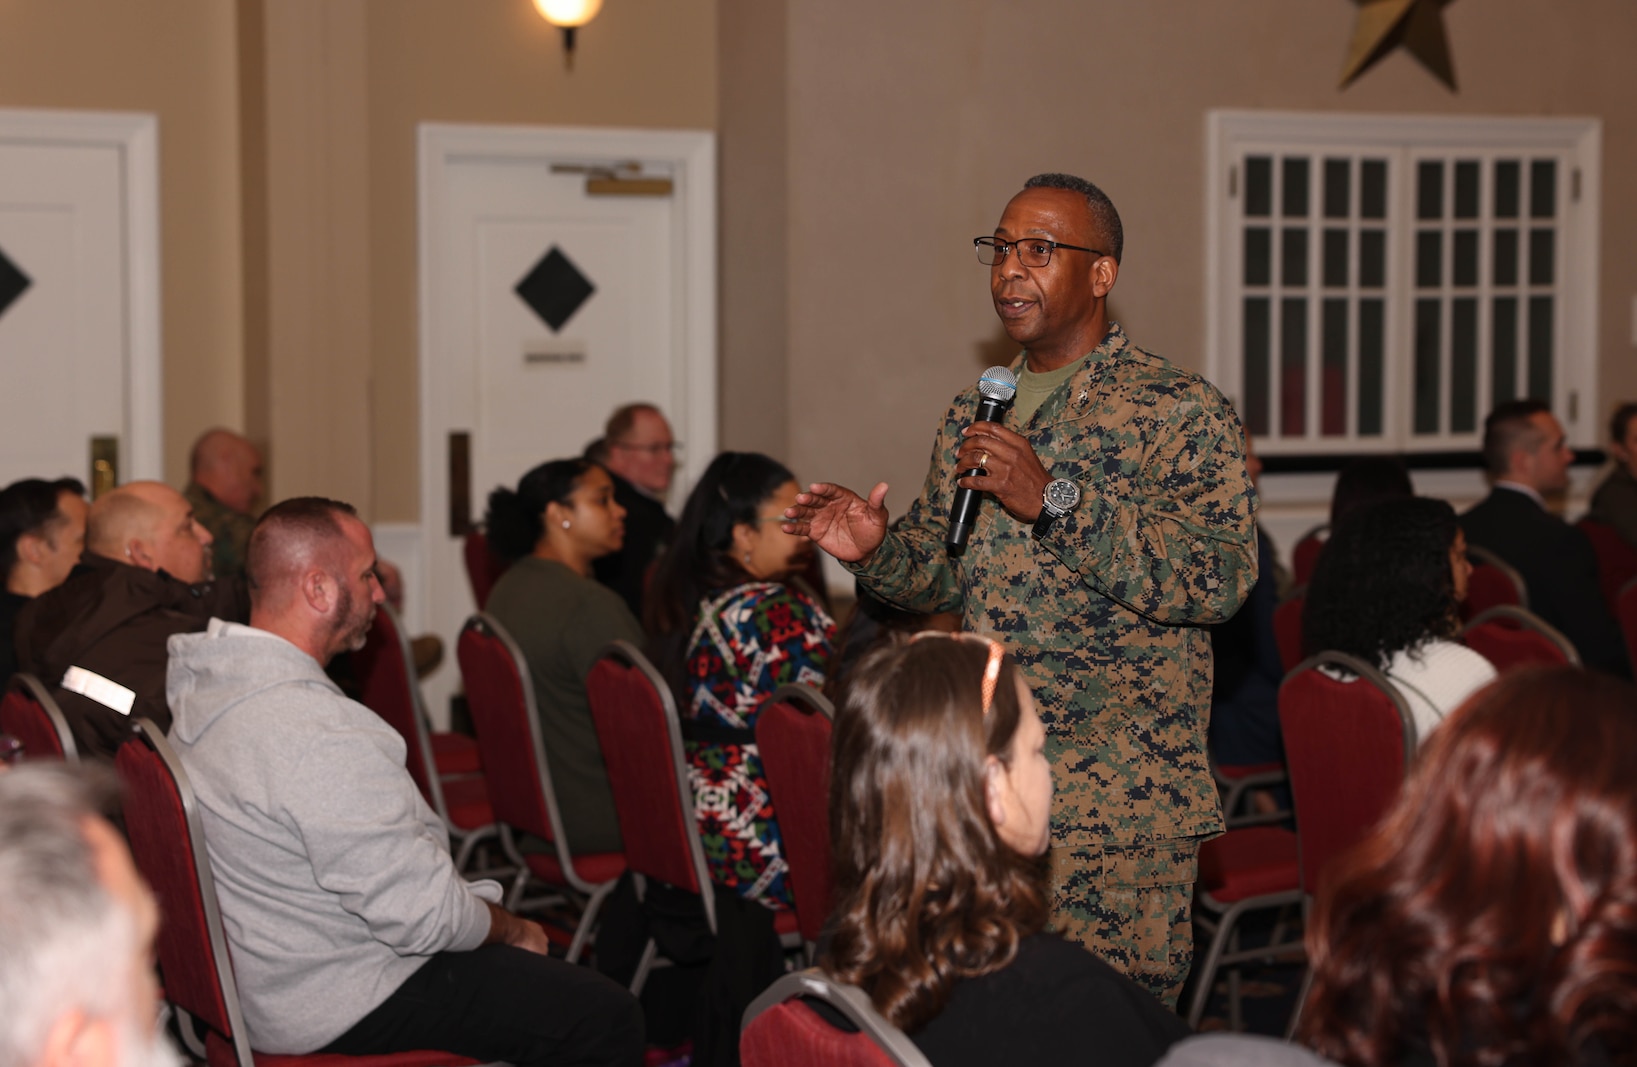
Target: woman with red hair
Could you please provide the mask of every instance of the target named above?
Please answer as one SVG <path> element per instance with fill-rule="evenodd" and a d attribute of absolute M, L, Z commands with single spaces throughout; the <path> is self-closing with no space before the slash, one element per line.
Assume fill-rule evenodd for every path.
<path fill-rule="evenodd" d="M 1494 1065 L 1630 1063 L 1637 1054 L 1637 688 L 1578 668 L 1558 667 L 1510 673 L 1466 703 L 1429 739 L 1396 805 L 1374 832 L 1330 872 L 1307 935 L 1314 982 L 1301 1025 L 1300 1040 L 1330 1059 L 1346 1065 Z"/>

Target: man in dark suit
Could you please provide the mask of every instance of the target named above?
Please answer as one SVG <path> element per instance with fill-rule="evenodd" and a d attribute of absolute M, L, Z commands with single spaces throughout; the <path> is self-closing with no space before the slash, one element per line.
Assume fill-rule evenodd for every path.
<path fill-rule="evenodd" d="M 1488 497 L 1460 517 L 1469 544 L 1494 552 L 1521 573 L 1527 589 L 1530 609 L 1572 640 L 1586 666 L 1627 677 L 1631 673 L 1620 632 L 1599 589 L 1596 552 L 1583 533 L 1547 510 L 1542 493 L 1564 490 L 1572 454 L 1566 445 L 1564 430 L 1545 403 L 1527 398 L 1498 405 L 1486 419 L 1483 449 L 1485 465 L 1494 485 Z"/>
<path fill-rule="evenodd" d="M 619 593 L 639 620 L 643 618 L 643 599 L 649 568 L 670 542 L 676 523 L 665 510 L 664 499 L 674 475 L 677 446 L 669 423 L 656 406 L 641 402 L 623 405 L 610 416 L 603 436 L 586 449 L 586 457 L 602 464 L 614 478 L 615 499 L 626 511 L 624 544 L 621 550 L 596 560 L 593 572 L 598 581 Z"/>

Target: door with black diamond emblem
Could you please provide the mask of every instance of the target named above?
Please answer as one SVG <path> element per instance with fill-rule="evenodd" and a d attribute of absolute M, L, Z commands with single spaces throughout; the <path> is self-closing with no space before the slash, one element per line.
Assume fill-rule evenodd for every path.
<path fill-rule="evenodd" d="M 97 490 L 134 477 L 160 477 L 157 209 L 154 120 L 150 117 L 53 112 L 0 111 L 0 486 L 23 477 L 75 476 Z"/>
<path fill-rule="evenodd" d="M 616 407 L 634 401 L 652 402 L 665 412 L 683 449 L 670 505 L 676 511 L 688 487 L 715 451 L 714 138 L 706 132 L 455 127 L 422 127 L 422 541 L 431 628 L 451 642 L 473 604 L 460 558 L 460 534 L 482 518 L 486 496 L 499 485 L 514 487 L 523 474 L 545 460 L 579 455 Z M 428 679 L 429 704 L 441 710 L 438 690 L 453 681 Z"/>

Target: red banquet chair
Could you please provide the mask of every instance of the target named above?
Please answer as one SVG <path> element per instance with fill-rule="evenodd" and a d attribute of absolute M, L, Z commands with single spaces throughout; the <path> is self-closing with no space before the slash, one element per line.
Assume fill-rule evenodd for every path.
<path fill-rule="evenodd" d="M 744 1012 L 739 1050 L 742 1067 L 931 1067 L 930 1062 L 904 1033 L 880 1015 L 860 988 L 833 981 L 815 968 L 783 976 L 766 989 Z M 803 997 L 823 1001 L 856 1027 L 856 1032 L 846 1032 L 831 1024 L 805 1003 Z"/>
<path fill-rule="evenodd" d="M 384 602 L 379 607 L 363 647 L 352 655 L 361 690 L 361 701 L 394 728 L 406 742 L 406 767 L 425 799 L 445 821 L 457 846 L 455 859 L 457 868 L 464 871 L 478 843 L 497 835 L 476 740 L 456 733 L 430 732 L 408 642 L 396 613 Z"/>
<path fill-rule="evenodd" d="M 1287 597 L 1275 609 L 1273 621 L 1274 633 L 1282 666 L 1287 672 L 1302 660 L 1302 631 L 1306 586 L 1302 585 L 1294 588 Z"/>
<path fill-rule="evenodd" d="M 635 875 L 639 896 L 645 892 L 646 881 L 651 879 L 700 896 L 709 930 L 716 932 L 714 893 L 698 832 L 684 755 L 680 721 L 671 692 L 652 664 L 629 642 L 614 641 L 601 652 L 587 679 L 587 693 L 614 800 L 628 869 Z M 638 994 L 657 960 L 658 944 L 650 937 L 631 981 L 630 989 Z M 786 947 L 801 943 L 794 911 L 775 911 L 775 928 Z"/>
<path fill-rule="evenodd" d="M 1587 537 L 1594 549 L 1597 559 L 1600 586 L 1612 611 L 1616 610 L 1619 594 L 1626 584 L 1637 577 L 1637 550 L 1627 543 L 1616 528 L 1609 524 L 1589 517 L 1583 517 L 1575 524 Z"/>
<path fill-rule="evenodd" d="M 463 561 L 476 606 L 480 612 L 486 609 L 487 601 L 494 585 L 510 566 L 492 548 L 482 528 L 474 528 L 467 533 L 463 541 Z"/>
<path fill-rule="evenodd" d="M 828 818 L 831 728 L 835 709 L 821 692 L 807 685 L 786 685 L 777 690 L 760 709 L 755 727 L 756 741 L 782 835 L 798 929 L 811 952 L 833 907 L 834 886 Z"/>
<path fill-rule="evenodd" d="M 9 735 L 21 743 L 24 760 L 60 759 L 78 763 L 77 747 L 65 717 L 47 688 L 33 674 L 17 673 L 12 678 L 0 703 L 0 733 Z"/>
<path fill-rule="evenodd" d="M 518 868 L 506 901 L 507 908 L 517 910 L 530 878 L 577 897 L 582 906 L 566 955 L 569 962 L 577 961 L 594 930 L 598 911 L 626 868 L 620 852 L 572 853 L 564 829 L 539 726 L 539 714 L 529 669 L 521 650 L 493 617 L 479 613 L 468 620 L 457 641 L 457 657 L 469 706 L 486 767 L 491 807 L 501 829 L 502 846 Z M 519 853 L 513 832 L 529 833 L 552 844 L 552 852 Z M 548 934 L 558 932 L 548 923 Z"/>
<path fill-rule="evenodd" d="M 1187 1017 L 1190 1027 L 1197 1028 L 1213 990 L 1218 969 L 1229 968 L 1229 1026 L 1235 1030 L 1243 1029 L 1240 970 L 1243 964 L 1277 958 L 1306 958 L 1300 935 L 1288 941 L 1280 937 L 1284 924 L 1277 924 L 1271 944 L 1241 950 L 1238 939 L 1239 921 L 1253 912 L 1270 910 L 1280 912 L 1301 902 L 1297 836 L 1287 828 L 1272 826 L 1244 826 L 1231 829 L 1200 846 L 1195 920 L 1210 936 L 1210 945 L 1197 965 L 1197 975 Z"/>
<path fill-rule="evenodd" d="M 1581 665 L 1581 659 L 1572 642 L 1558 630 L 1531 612 L 1513 605 L 1498 605 L 1485 611 L 1465 624 L 1460 632 L 1461 641 L 1487 659 L 1501 672 L 1528 665 Z"/>
<path fill-rule="evenodd" d="M 1507 605 L 1528 608 L 1528 596 L 1525 583 L 1520 573 L 1497 554 L 1476 546 L 1469 546 L 1468 557 L 1472 567 L 1466 599 L 1460 604 L 1460 614 L 1463 621 L 1472 619 L 1493 607 Z"/>
<path fill-rule="evenodd" d="M 1310 582 L 1320 555 L 1328 537 L 1330 529 L 1328 524 L 1321 524 L 1308 530 L 1296 543 L 1292 552 L 1292 575 L 1295 584 L 1304 586 Z"/>
<path fill-rule="evenodd" d="M 330 1054 L 275 1055 L 252 1052 L 245 1028 L 196 801 L 186 772 L 161 733 L 150 720 L 142 719 L 135 725 L 135 736 L 120 747 L 115 763 L 125 789 L 124 820 L 135 864 L 159 900 L 162 919 L 156 949 L 165 980 L 164 996 L 181 1012 L 204 1024 L 206 1057 L 209 1067 L 433 1067 L 476 1064 L 471 1060 L 445 1052 L 425 1051 L 355 1057 Z"/>

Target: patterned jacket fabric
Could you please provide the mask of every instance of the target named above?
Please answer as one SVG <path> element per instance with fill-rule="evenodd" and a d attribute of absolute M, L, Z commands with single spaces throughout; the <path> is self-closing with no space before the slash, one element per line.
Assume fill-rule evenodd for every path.
<path fill-rule="evenodd" d="M 789 908 L 791 901 L 781 837 L 753 733 L 762 703 L 781 686 L 792 682 L 821 686 L 832 651 L 835 623 L 806 593 L 779 583 L 754 582 L 719 591 L 703 602 L 686 651 L 685 744 L 698 825 L 712 881 L 772 908 Z"/>
<path fill-rule="evenodd" d="M 1004 642 L 1031 686 L 1048 733 L 1047 751 L 1054 769 L 1053 845 L 1097 848 L 1216 834 L 1223 827 L 1205 747 L 1213 673 L 1208 625 L 1233 616 L 1256 580 L 1255 495 L 1246 475 L 1243 438 L 1237 417 L 1214 386 L 1135 346 L 1116 323 L 1079 369 L 1020 427 L 1051 476 L 1079 482 L 1083 500 L 1036 541 L 1032 525 L 1013 519 L 995 500 L 986 497 L 964 556 L 949 557 L 944 545 L 959 436 L 976 411 L 976 387 L 958 396 L 944 417 L 921 496 L 871 559 L 851 568 L 874 594 L 907 610 L 964 612 L 964 627 Z"/>
<path fill-rule="evenodd" d="M 256 517 L 233 509 L 220 502 L 207 490 L 191 481 L 184 490 L 184 496 L 193 507 L 195 519 L 213 536 L 212 552 L 213 568 L 216 579 L 228 579 L 242 573 L 245 565 L 249 538 L 256 522 Z"/>

